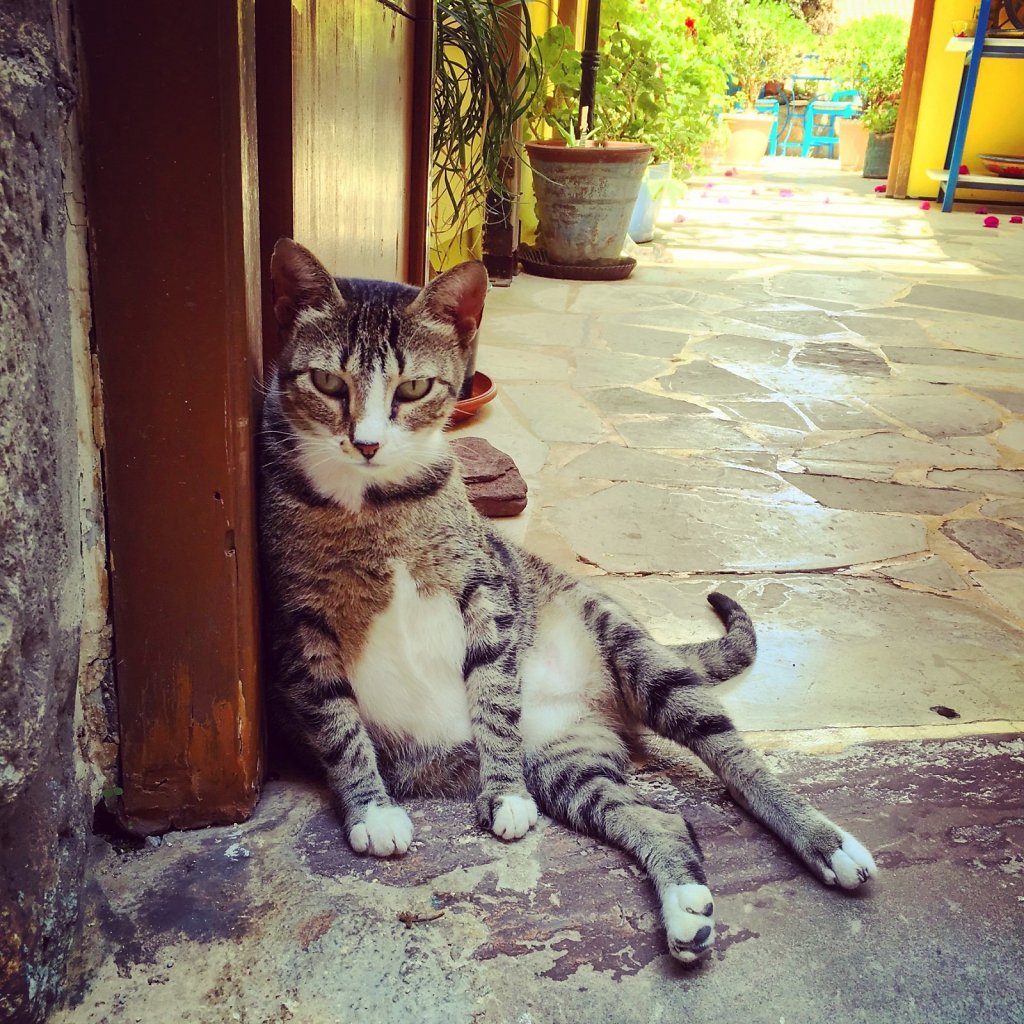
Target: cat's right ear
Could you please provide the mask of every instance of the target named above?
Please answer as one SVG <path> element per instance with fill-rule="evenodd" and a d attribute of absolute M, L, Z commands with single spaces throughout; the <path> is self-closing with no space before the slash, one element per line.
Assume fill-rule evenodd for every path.
<path fill-rule="evenodd" d="M 280 238 L 275 245 L 271 260 L 274 312 L 277 322 L 282 329 L 290 329 L 300 312 L 306 309 L 323 309 L 336 308 L 343 305 L 342 297 L 332 276 L 309 250 L 289 238 Z"/>

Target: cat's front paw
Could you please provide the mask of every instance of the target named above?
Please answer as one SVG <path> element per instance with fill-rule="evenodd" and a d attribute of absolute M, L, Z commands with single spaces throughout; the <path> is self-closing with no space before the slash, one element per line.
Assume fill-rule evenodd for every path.
<path fill-rule="evenodd" d="M 696 883 L 670 885 L 662 894 L 662 912 L 669 950 L 674 958 L 685 964 L 692 965 L 703 959 L 710 953 L 714 941 L 713 898 L 708 886 Z"/>
<path fill-rule="evenodd" d="M 495 795 L 483 794 L 477 802 L 478 815 L 482 824 L 489 828 L 498 837 L 508 841 L 519 839 L 537 824 L 538 811 L 533 798 L 525 794 L 507 794 Z"/>
<path fill-rule="evenodd" d="M 348 837 L 351 848 L 357 853 L 381 857 L 400 855 L 406 853 L 412 841 L 413 825 L 406 811 L 400 806 L 380 806 L 371 803 L 366 808 L 361 818 L 350 827 Z"/>

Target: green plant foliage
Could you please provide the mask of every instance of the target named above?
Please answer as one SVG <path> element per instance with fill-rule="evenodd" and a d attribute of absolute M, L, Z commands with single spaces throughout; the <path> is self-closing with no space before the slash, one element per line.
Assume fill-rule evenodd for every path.
<path fill-rule="evenodd" d="M 527 112 L 527 128 L 531 137 L 536 139 L 545 138 L 550 132 L 566 137 L 576 120 L 581 76 L 580 52 L 575 49 L 575 35 L 568 26 L 555 24 L 542 35 L 534 37 L 532 69 L 537 79 L 531 83 L 534 98 Z"/>
<path fill-rule="evenodd" d="M 765 82 L 785 79 L 800 63 L 802 57 L 816 48 L 817 38 L 809 27 L 789 4 L 773 0 L 715 0 L 723 12 L 732 9 L 732 23 L 727 35 L 731 45 L 729 56 L 729 73 L 739 88 L 738 98 L 743 106 L 753 107 Z"/>
<path fill-rule="evenodd" d="M 600 64 L 598 69 L 594 136 L 627 141 L 641 141 L 654 146 L 656 160 L 673 160 L 679 174 L 698 161 L 700 148 L 716 130 L 716 114 L 725 103 L 726 66 L 721 56 L 721 37 L 707 24 L 706 33 L 701 33 L 704 5 L 673 0 L 604 0 Z M 535 41 L 536 64 L 544 67 L 546 86 L 535 99 L 528 118 L 530 134 L 537 139 L 551 133 L 568 138 L 579 113 L 580 56 L 571 29 L 557 25 Z"/>
<path fill-rule="evenodd" d="M 837 30 L 823 45 L 822 58 L 836 82 L 859 90 L 863 99 L 863 120 L 869 130 L 882 134 L 893 131 L 896 125 L 906 57 L 909 23 L 896 15 L 877 15 L 848 23 Z"/>
<path fill-rule="evenodd" d="M 503 164 L 514 147 L 517 121 L 528 112 L 543 77 L 536 53 L 527 0 L 437 0 L 436 15 L 435 75 L 433 85 L 433 129 L 432 202 L 436 228 L 448 229 L 464 223 L 472 211 L 480 208 L 490 190 L 508 199 L 502 175 Z M 515 74 L 509 75 L 516 49 L 521 48 L 528 55 Z M 446 206 L 447 217 L 439 217 L 437 212 Z"/>

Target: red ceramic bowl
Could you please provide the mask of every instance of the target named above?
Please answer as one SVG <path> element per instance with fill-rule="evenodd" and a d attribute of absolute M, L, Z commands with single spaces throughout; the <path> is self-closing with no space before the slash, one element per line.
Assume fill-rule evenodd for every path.
<path fill-rule="evenodd" d="M 474 375 L 470 396 L 457 402 L 454 410 L 449 419 L 449 428 L 467 421 L 475 416 L 481 407 L 494 399 L 497 393 L 497 388 L 490 377 L 477 370 Z"/>
<path fill-rule="evenodd" d="M 1002 177 L 1024 179 L 1024 156 L 994 155 L 980 154 L 979 158 L 991 174 Z"/>

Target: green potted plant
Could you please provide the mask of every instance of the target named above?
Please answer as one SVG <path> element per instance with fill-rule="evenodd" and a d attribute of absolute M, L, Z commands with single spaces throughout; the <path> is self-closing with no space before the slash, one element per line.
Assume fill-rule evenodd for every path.
<path fill-rule="evenodd" d="M 601 62 L 597 71 L 596 98 L 599 137 L 650 144 L 654 148 L 630 219 L 628 233 L 635 242 L 651 241 L 662 204 L 683 193 L 682 181 L 701 160 L 701 149 L 719 128 L 716 113 L 724 103 L 725 73 L 720 43 L 703 15 L 703 7 L 672 0 L 604 0 L 602 11 L 604 30 Z M 536 40 L 539 64 L 543 64 L 548 88 L 537 96 L 529 119 L 531 137 L 564 136 L 578 109 L 581 62 L 572 31 L 558 24 Z"/>
<path fill-rule="evenodd" d="M 660 83 L 650 87 L 644 57 L 629 34 L 614 31 L 599 67 L 599 82 L 616 75 L 620 91 L 617 103 L 600 106 L 593 131 L 576 132 L 577 117 L 585 121 L 587 111 L 578 112 L 581 74 L 581 55 L 573 46 L 573 34 L 566 26 L 555 26 L 537 40 L 535 67 L 544 66 L 544 87 L 537 93 L 528 116 L 529 141 L 526 146 L 530 162 L 544 248 L 551 262 L 566 265 L 587 265 L 619 256 L 644 172 L 654 149 L 636 138 L 645 119 L 655 112 Z M 640 81 L 647 81 L 649 89 L 640 88 Z"/>
<path fill-rule="evenodd" d="M 870 178 L 887 178 L 902 88 L 909 24 L 897 15 L 882 14 L 849 22 L 829 37 L 823 49 L 823 58 L 836 83 L 857 89 L 862 97 L 861 131 L 866 137 L 862 143 L 865 147 L 863 175 Z M 839 128 L 841 165 L 850 163 L 844 156 L 844 143 L 847 150 L 856 145 L 857 123 L 846 124 L 841 120 L 836 122 Z"/>
<path fill-rule="evenodd" d="M 785 3 L 775 0 L 714 0 L 713 6 L 728 19 L 728 70 L 736 90 L 734 94 L 739 110 L 722 113 L 722 120 L 729 125 L 732 135 L 725 156 L 726 161 L 738 163 L 757 163 L 766 152 L 774 115 L 756 113 L 755 105 L 765 83 L 785 79 L 799 64 L 801 57 L 814 47 L 815 36 L 807 24 Z"/>
<path fill-rule="evenodd" d="M 431 263 L 438 269 L 466 257 L 457 249 L 466 230 L 483 219 L 486 199 L 489 193 L 511 200 L 502 171 L 510 155 L 514 156 L 519 122 L 530 108 L 543 77 L 533 42 L 528 0 L 438 0 L 435 10 L 436 26 L 433 89 L 433 135 L 431 181 Z M 519 52 L 527 54 L 524 60 L 518 60 Z"/>

